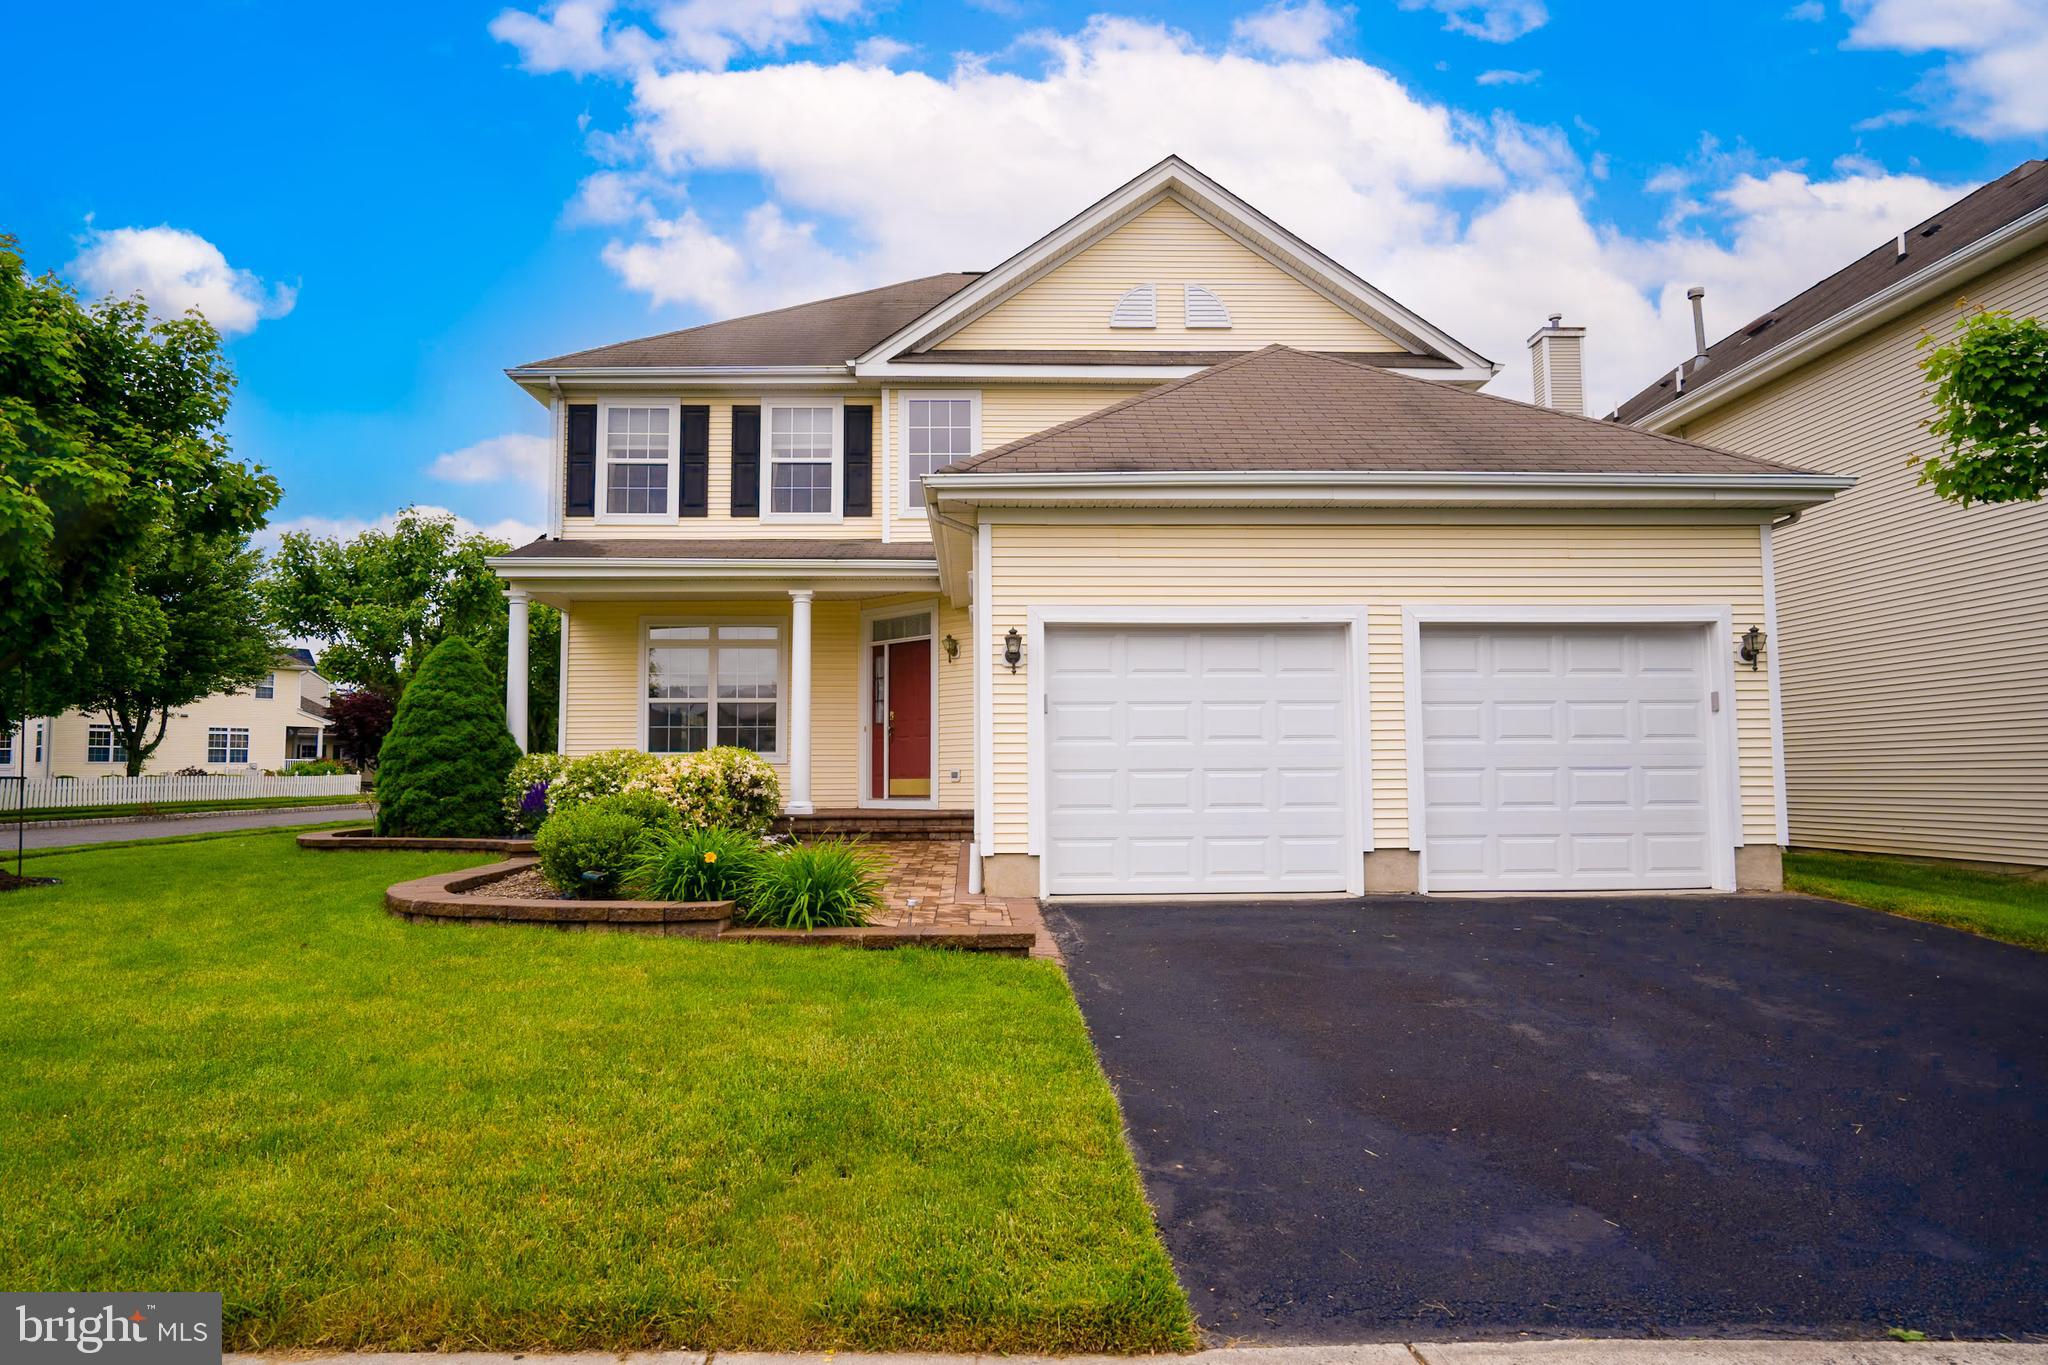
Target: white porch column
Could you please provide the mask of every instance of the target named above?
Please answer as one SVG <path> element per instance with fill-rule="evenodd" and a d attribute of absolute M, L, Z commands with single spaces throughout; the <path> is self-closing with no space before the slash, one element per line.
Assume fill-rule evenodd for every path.
<path fill-rule="evenodd" d="M 792 603 L 790 686 L 789 768 L 790 786 L 785 808 L 794 815 L 813 812 L 811 793 L 812 589 L 795 589 L 790 592 Z"/>
<path fill-rule="evenodd" d="M 509 606 L 506 693 L 506 716 L 508 726 L 522 753 L 527 750 L 529 668 L 529 594 L 524 590 L 513 588 L 505 593 Z"/>

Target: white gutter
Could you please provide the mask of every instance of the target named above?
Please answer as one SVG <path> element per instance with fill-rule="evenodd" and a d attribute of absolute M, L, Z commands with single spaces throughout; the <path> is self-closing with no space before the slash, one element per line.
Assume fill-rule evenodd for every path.
<path fill-rule="evenodd" d="M 1732 399 L 1843 344 L 1949 289 L 1958 277 L 1980 273 L 2018 255 L 2048 237 L 2048 205 L 2043 205 L 1926 268 L 1847 308 L 1775 348 L 1707 379 L 1693 372 L 1691 391 L 1640 419 L 1634 426 L 1662 433 L 1680 427 Z"/>
<path fill-rule="evenodd" d="M 1171 471 L 1159 472 L 996 473 L 942 473 L 926 476 L 927 496 L 947 503 L 1083 503 L 1111 498 L 1120 503 L 1163 503 L 1226 498 L 1231 505 L 1363 505 L 1512 503 L 1666 505 L 1768 501 L 1773 505 L 1815 504 L 1854 485 L 1853 477 L 1802 473 L 1756 474 L 1518 473 L 1466 472 Z"/>
<path fill-rule="evenodd" d="M 502 578 L 528 580 L 582 578 L 595 575 L 634 579 L 673 577 L 699 574 L 734 579 L 772 579 L 792 577 L 856 580 L 913 576 L 937 577 L 938 571 L 935 559 L 867 560 L 684 558 L 625 558 L 590 556 L 563 556 L 535 557 L 501 556 L 488 558 L 485 564 Z"/>
<path fill-rule="evenodd" d="M 1154 383 L 1182 379 L 1202 372 L 1212 365 L 1186 365 L 1094 364 L 1080 365 L 935 363 L 931 364 L 885 361 L 859 365 L 855 372 L 860 379 L 896 379 L 971 380 L 1006 382 L 1035 381 L 1055 382 Z M 1384 367 L 1388 373 L 1449 383 L 1483 384 L 1494 378 L 1498 368 Z M 1220 354 L 1217 361 L 1242 358 L 1247 352 Z"/>

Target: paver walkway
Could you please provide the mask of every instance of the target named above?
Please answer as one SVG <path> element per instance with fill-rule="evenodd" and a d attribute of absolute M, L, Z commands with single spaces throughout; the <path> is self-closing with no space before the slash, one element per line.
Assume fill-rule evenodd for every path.
<path fill-rule="evenodd" d="M 1044 931 L 1035 900 L 968 894 L 967 844 L 956 842 L 904 839 L 875 841 L 870 845 L 886 858 L 888 915 L 877 922 L 883 926 L 969 926 L 1030 929 L 1037 933 L 1037 943 L 1030 955 L 1058 960 L 1059 952 L 1050 934 Z"/>

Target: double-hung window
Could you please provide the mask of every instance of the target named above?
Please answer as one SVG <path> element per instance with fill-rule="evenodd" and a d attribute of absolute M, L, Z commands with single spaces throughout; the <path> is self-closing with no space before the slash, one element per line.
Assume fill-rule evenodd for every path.
<path fill-rule="evenodd" d="M 842 405 L 835 400 L 770 401 L 764 405 L 763 507 L 766 517 L 795 520 L 832 521 L 841 518 Z"/>
<path fill-rule="evenodd" d="M 0 726 L 0 768 L 13 765 L 17 730 Z"/>
<path fill-rule="evenodd" d="M 655 753 L 687 753 L 722 744 L 742 747 L 778 756 L 782 733 L 782 630 L 773 624 L 706 623 L 650 626 L 646 646 L 645 747 Z"/>
<path fill-rule="evenodd" d="M 905 395 L 903 413 L 905 455 L 902 506 L 905 514 L 921 514 L 925 511 L 922 490 L 924 476 L 979 451 L 979 395 L 969 392 L 939 394 Z"/>
<path fill-rule="evenodd" d="M 660 521 L 675 517 L 677 410 L 669 405 L 606 404 L 603 409 L 603 428 L 600 434 L 600 456 L 603 464 L 600 519 L 627 521 Z"/>
<path fill-rule="evenodd" d="M 207 763 L 220 765 L 235 764 L 247 764 L 249 760 L 249 729 L 240 727 L 210 727 L 208 731 Z"/>
<path fill-rule="evenodd" d="M 275 695 L 276 675 L 274 672 L 266 675 L 255 684 L 255 695 L 257 699 L 272 699 Z"/>
<path fill-rule="evenodd" d="M 86 760 L 90 763 L 127 763 L 127 753 L 125 746 L 117 740 L 112 725 L 101 724 L 88 726 Z"/>

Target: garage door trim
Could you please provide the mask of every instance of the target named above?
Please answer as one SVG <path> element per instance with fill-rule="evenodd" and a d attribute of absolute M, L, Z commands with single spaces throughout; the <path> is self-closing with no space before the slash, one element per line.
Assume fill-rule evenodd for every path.
<path fill-rule="evenodd" d="M 1719 693 L 1720 707 L 1711 713 L 1709 829 L 1713 860 L 1713 890 L 1735 890 L 1734 850 L 1744 842 L 1739 793 L 1731 609 L 1727 604 L 1592 606 L 1578 605 L 1403 604 L 1404 723 L 1410 849 L 1418 855 L 1418 891 L 1430 891 L 1426 844 L 1421 702 L 1421 634 L 1424 626 L 1434 624 L 1503 627 L 1596 625 L 1629 626 L 1692 625 L 1706 633 L 1708 685 Z"/>
<path fill-rule="evenodd" d="M 1273 606 L 1195 606 L 1074 604 L 1030 607 L 1023 666 L 1027 679 L 1027 852 L 1039 860 L 1040 895 L 1048 895 L 1049 861 L 1045 853 L 1047 785 L 1047 627 L 1078 626 L 1139 629 L 1167 627 L 1205 628 L 1321 626 L 1342 628 L 1352 731 L 1345 777 L 1346 824 L 1357 833 L 1356 856 L 1350 859 L 1348 892 L 1364 893 L 1364 855 L 1373 849 L 1370 790 L 1371 772 L 1367 619 L 1365 607 Z"/>

